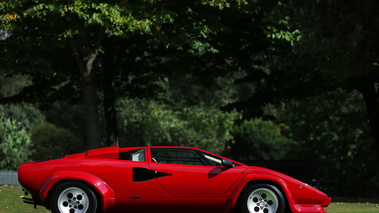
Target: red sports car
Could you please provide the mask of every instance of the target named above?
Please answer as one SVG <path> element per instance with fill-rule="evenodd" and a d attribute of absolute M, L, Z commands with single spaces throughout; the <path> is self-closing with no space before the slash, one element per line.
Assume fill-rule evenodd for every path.
<path fill-rule="evenodd" d="M 288 176 L 268 169 L 246 165 L 196 148 L 184 147 L 136 147 L 130 148 L 108 147 L 91 150 L 85 153 L 68 155 L 50 159 L 24 163 L 19 166 L 19 181 L 26 191 L 31 194 L 32 198 L 23 198 L 24 202 L 36 205 L 42 205 L 54 212 L 68 213 L 101 212 L 183 212 L 211 213 L 244 212 L 242 213 L 325 212 L 323 208 L 329 205 L 332 199 L 322 192 Z"/>

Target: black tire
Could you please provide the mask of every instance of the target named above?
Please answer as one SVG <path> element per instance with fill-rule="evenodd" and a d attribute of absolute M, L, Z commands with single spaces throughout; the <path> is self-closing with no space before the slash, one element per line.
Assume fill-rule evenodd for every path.
<path fill-rule="evenodd" d="M 276 187 L 272 185 L 268 184 L 258 184 L 247 187 L 241 195 L 239 206 L 241 213 L 284 213 L 285 209 L 285 201 L 283 195 L 280 190 Z"/>
<path fill-rule="evenodd" d="M 50 200 L 50 205 L 52 213 L 95 213 L 97 209 L 97 198 L 93 191 L 86 185 L 80 182 L 71 181 L 67 182 L 64 182 L 58 185 L 54 190 L 52 196 Z"/>

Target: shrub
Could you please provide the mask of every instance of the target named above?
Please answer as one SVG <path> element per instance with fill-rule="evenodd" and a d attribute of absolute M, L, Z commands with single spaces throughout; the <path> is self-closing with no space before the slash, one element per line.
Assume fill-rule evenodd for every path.
<path fill-rule="evenodd" d="M 0 115 L 0 170 L 16 170 L 19 164 L 30 160 L 30 155 L 33 153 L 30 151 L 31 145 L 30 135 L 26 131 L 19 122 L 6 118 Z"/>
<path fill-rule="evenodd" d="M 229 144 L 229 150 L 227 154 L 232 158 L 240 161 L 261 160 L 280 160 L 285 158 L 287 153 L 292 145 L 291 141 L 285 137 L 281 135 L 280 130 L 270 121 L 264 121 L 261 119 L 253 119 L 244 121 L 239 125 L 235 125 L 231 132 L 234 138 Z"/>
<path fill-rule="evenodd" d="M 30 132 L 31 134 L 31 138 L 33 145 L 33 149 L 35 150 L 35 154 L 32 156 L 34 160 L 38 160 L 62 155 L 82 152 L 84 149 L 83 141 L 72 133 L 69 130 L 57 127 L 54 125 L 47 122 L 44 122 L 32 128 Z"/>
<path fill-rule="evenodd" d="M 239 114 L 235 112 L 227 113 L 215 108 L 205 108 L 197 106 L 185 107 L 178 109 L 173 109 L 155 101 L 141 100 L 133 99 L 135 100 L 123 100 L 118 103 L 118 110 L 120 122 L 120 146 L 162 145 L 185 146 L 191 146 L 200 148 L 211 152 L 220 153 L 224 151 L 225 145 L 232 137 L 229 131 L 232 127 Z"/>

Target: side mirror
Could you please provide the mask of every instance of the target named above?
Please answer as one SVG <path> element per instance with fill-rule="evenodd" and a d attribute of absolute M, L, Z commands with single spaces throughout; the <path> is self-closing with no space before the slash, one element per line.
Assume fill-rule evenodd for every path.
<path fill-rule="evenodd" d="M 222 164 L 224 167 L 224 168 L 228 169 L 229 168 L 233 168 L 234 166 L 234 165 L 231 161 L 224 159 L 222 159 Z"/>

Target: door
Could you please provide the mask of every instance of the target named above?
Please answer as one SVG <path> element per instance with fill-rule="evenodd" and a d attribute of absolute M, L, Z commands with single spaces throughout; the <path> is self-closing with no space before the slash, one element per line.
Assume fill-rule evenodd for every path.
<path fill-rule="evenodd" d="M 137 213 L 149 212 L 156 207 L 156 203 L 151 201 L 169 199 L 169 195 L 165 192 L 155 178 L 155 174 L 149 167 L 146 160 L 145 149 L 133 149 L 121 152 L 120 155 L 120 159 L 107 166 L 108 165 L 103 166 L 109 170 L 106 181 L 114 191 L 116 198 L 113 212 L 125 212 L 125 211 Z"/>
<path fill-rule="evenodd" d="M 221 198 L 229 188 L 246 169 L 246 166 L 236 166 L 232 168 L 225 168 L 221 164 L 221 158 L 205 153 L 195 149 L 173 148 L 151 148 L 150 153 L 151 163 L 149 164 L 151 170 L 161 173 L 166 175 L 156 178 L 159 183 L 171 198 Z"/>

